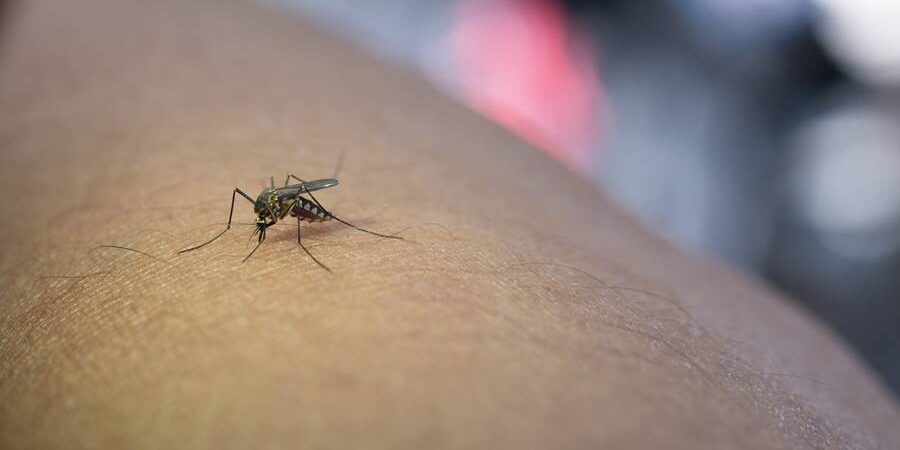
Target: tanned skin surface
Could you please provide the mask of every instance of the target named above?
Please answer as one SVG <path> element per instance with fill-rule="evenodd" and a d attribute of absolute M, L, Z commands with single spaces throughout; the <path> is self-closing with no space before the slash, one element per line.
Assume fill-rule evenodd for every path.
<path fill-rule="evenodd" d="M 8 8 L 0 60 L 0 448 L 500 448 L 775 449 L 900 448 L 900 416 L 890 395 L 848 349 L 821 326 L 778 294 L 704 258 L 674 249 L 643 229 L 593 188 L 536 150 L 452 102 L 410 71 L 379 61 L 307 25 L 258 5 L 227 1 L 33 0 Z M 334 272 L 323 271 L 297 246 L 294 222 L 275 225 L 254 257 L 241 264 L 252 245 L 252 225 L 238 225 L 208 247 L 176 256 L 177 251 L 206 241 L 223 227 L 235 185 L 255 196 L 270 177 L 329 178 L 341 152 L 347 154 L 340 185 L 315 195 L 331 212 L 360 226 L 405 237 L 402 241 L 377 238 L 334 223 L 304 225 L 304 244 Z M 235 222 L 252 223 L 252 205 L 237 198 Z"/>

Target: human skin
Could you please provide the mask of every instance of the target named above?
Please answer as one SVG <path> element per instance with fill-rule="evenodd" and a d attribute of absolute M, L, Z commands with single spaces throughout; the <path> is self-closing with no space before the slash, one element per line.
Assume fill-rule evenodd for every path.
<path fill-rule="evenodd" d="M 374 59 L 309 26 L 257 5 L 227 1 L 35 0 L 10 7 L 0 53 L 0 375 L 0 448 L 648 448 L 687 449 L 900 448 L 900 415 L 890 395 L 846 347 L 795 305 L 759 283 L 707 259 L 674 248 L 646 231 L 587 183 L 504 131 L 457 105 L 409 71 Z M 175 256 L 178 250 L 203 242 L 224 227 L 234 185 L 255 196 L 271 175 L 329 178 L 341 153 L 346 155 L 339 185 L 316 195 L 336 215 L 376 231 L 399 234 L 404 240 L 380 239 L 334 223 L 304 225 L 304 243 L 333 273 L 321 269 L 297 246 L 295 221 L 278 223 L 252 259 L 241 261 L 252 248 L 252 206 L 238 197 L 233 230 L 202 249 Z"/>

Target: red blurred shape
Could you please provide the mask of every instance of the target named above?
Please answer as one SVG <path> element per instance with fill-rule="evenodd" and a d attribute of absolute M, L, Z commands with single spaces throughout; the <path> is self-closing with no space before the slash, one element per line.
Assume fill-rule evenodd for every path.
<path fill-rule="evenodd" d="M 600 89 L 591 52 L 585 43 L 569 30 L 563 10 L 555 2 L 532 0 L 465 0 L 460 3 L 452 30 L 451 49 L 459 73 L 463 96 L 469 105 L 572 166 L 582 169 L 588 168 L 592 143 L 599 134 Z"/>

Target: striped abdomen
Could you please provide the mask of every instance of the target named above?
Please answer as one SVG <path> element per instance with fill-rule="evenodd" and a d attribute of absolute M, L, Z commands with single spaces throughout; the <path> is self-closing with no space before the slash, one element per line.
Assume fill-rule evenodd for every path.
<path fill-rule="evenodd" d="M 297 201 L 292 208 L 291 215 L 295 217 L 299 216 L 301 220 L 306 220 L 310 222 L 324 222 L 332 219 L 332 216 L 327 212 L 320 208 L 313 202 L 303 197 L 298 197 Z"/>

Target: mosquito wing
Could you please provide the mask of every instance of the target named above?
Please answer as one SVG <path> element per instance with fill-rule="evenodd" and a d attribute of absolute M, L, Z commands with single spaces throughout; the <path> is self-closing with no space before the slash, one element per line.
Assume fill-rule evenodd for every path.
<path fill-rule="evenodd" d="M 331 187 L 338 185 L 339 183 L 337 179 L 319 179 L 302 183 L 301 186 L 298 186 L 301 192 L 308 191 L 314 191 Z"/>
<path fill-rule="evenodd" d="M 308 191 L 315 191 L 335 186 L 339 184 L 338 179 L 320 179 L 318 180 L 308 181 L 283 187 L 276 188 L 276 192 L 282 197 L 292 197 Z"/>

